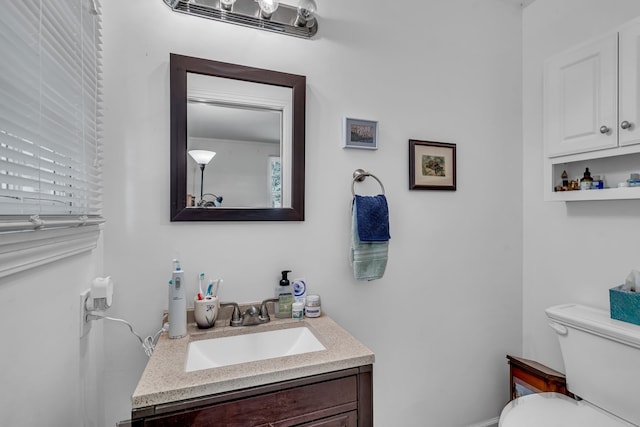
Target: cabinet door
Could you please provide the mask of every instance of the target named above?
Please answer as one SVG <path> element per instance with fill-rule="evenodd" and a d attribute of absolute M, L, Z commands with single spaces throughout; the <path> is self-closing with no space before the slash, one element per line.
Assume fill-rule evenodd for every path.
<path fill-rule="evenodd" d="M 545 64 L 544 83 L 544 115 L 546 156 L 551 157 L 616 147 L 618 135 L 617 116 L 617 32 L 588 44 L 549 59 Z"/>
<path fill-rule="evenodd" d="M 622 29 L 619 34 L 619 99 L 619 142 L 620 146 L 636 144 L 640 143 L 640 27 L 640 23 L 636 23 Z"/>

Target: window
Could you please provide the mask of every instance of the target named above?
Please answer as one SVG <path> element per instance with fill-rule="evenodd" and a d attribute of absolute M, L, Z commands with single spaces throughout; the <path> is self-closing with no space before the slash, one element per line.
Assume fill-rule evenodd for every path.
<path fill-rule="evenodd" d="M 100 112 L 100 22 L 97 0 L 23 0 L 4 3 L 0 19 L 0 145 L 0 277 L 38 265 L 94 248 L 100 231 L 102 182 L 100 173 L 102 154 L 99 122 Z"/>

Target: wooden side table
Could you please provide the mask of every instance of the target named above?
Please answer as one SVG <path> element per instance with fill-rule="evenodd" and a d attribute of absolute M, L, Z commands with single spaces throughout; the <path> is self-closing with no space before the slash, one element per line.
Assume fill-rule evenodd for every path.
<path fill-rule="evenodd" d="M 566 388 L 566 379 L 564 374 L 539 363 L 534 361 L 510 355 L 506 355 L 510 366 L 510 380 L 511 400 L 524 395 L 543 392 L 555 392 L 574 397 Z"/>

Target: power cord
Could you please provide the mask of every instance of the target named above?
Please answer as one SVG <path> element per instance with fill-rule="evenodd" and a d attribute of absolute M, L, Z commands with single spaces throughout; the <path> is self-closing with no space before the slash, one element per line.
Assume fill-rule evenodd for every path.
<path fill-rule="evenodd" d="M 168 331 L 168 324 L 165 324 L 156 334 L 152 336 L 148 336 L 143 339 L 139 334 L 135 332 L 132 325 L 127 321 L 123 319 L 115 318 L 110 317 L 99 314 L 92 313 L 88 315 L 88 319 L 104 319 L 116 322 L 122 323 L 128 326 L 132 334 L 136 336 L 140 342 L 147 356 L 151 357 L 158 340 L 161 333 Z"/>

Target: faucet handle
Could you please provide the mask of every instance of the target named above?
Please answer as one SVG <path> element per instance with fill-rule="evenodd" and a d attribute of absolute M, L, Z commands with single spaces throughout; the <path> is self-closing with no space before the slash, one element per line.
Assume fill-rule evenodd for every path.
<path fill-rule="evenodd" d="M 267 303 L 272 302 L 274 303 L 279 301 L 279 298 L 272 298 L 262 301 L 260 311 L 260 317 L 262 321 L 268 321 L 271 319 L 270 318 L 267 307 Z"/>
<path fill-rule="evenodd" d="M 232 326 L 238 326 L 242 324 L 242 318 L 238 304 L 234 302 L 229 302 L 227 303 L 220 303 L 221 308 L 222 307 L 227 306 L 233 306 L 233 312 L 231 317 L 230 324 Z"/>

